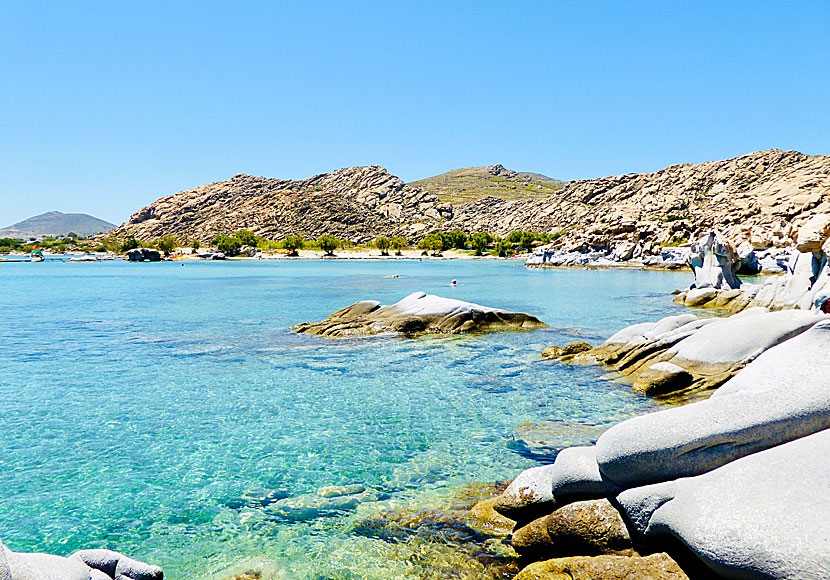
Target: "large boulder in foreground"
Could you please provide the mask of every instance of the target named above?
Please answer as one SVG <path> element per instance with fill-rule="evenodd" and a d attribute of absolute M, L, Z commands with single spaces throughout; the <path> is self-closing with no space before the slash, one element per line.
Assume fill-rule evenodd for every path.
<path fill-rule="evenodd" d="M 548 326 L 532 315 L 491 308 L 468 302 L 416 292 L 392 305 L 382 305 L 376 301 L 361 301 L 335 312 L 324 320 L 316 323 L 301 323 L 291 328 L 295 332 L 337 337 L 361 336 L 383 334 L 415 334 L 420 333 L 453 334 L 472 332 L 543 328 Z"/>
<path fill-rule="evenodd" d="M 707 400 L 629 419 L 611 428 L 600 436 L 596 445 L 596 458 L 602 478 L 624 488 L 697 475 L 709 471 L 741 457 L 799 438 L 830 427 L 830 360 L 826 355 L 830 346 L 830 320 L 816 316 L 817 323 L 807 331 L 766 351 L 716 391 Z"/>
<path fill-rule="evenodd" d="M 139 562 L 114 551 L 101 549 L 81 550 L 68 557 L 37 553 L 13 553 L 0 542 L 0 579 L 5 580 L 162 580 L 163 573 L 160 567 Z"/>
<path fill-rule="evenodd" d="M 703 475 L 628 490 L 620 494 L 617 499 L 638 532 L 647 536 L 673 535 L 684 543 L 714 571 L 723 577 L 741 579 L 760 579 L 817 580 L 830 578 L 830 505 L 826 500 L 830 493 L 830 431 L 824 431 L 742 458 Z"/>

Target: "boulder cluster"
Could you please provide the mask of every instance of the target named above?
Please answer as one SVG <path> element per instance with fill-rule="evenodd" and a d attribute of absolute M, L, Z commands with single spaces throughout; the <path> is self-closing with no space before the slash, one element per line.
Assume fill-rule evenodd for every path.
<path fill-rule="evenodd" d="M 619 361 L 638 352 L 645 365 L 669 382 L 685 371 L 695 380 L 706 380 L 706 372 L 734 373 L 708 399 L 630 419 L 607 429 L 592 446 L 569 447 L 559 453 L 553 464 L 532 468 L 520 474 L 492 504 L 496 511 L 517 522 L 511 539 L 515 549 L 532 560 L 545 560 L 527 567 L 517 578 L 666 578 L 817 579 L 830 577 L 830 518 L 822 499 L 830 490 L 830 364 L 823 355 L 830 346 L 830 319 L 824 315 L 793 310 L 777 312 L 755 309 L 725 319 L 707 321 L 684 315 L 626 329 L 598 348 Z M 674 344 L 659 363 L 647 356 L 659 345 Z"/>
<path fill-rule="evenodd" d="M 695 281 L 688 290 L 679 294 L 674 300 L 688 306 L 716 306 L 735 313 L 749 308 L 762 307 L 772 310 L 795 309 L 818 311 L 830 311 L 830 267 L 827 262 L 830 249 L 830 213 L 813 215 L 797 232 L 796 246 L 790 253 L 784 266 L 784 275 L 771 278 L 762 284 L 744 284 L 733 274 L 741 268 L 742 258 L 736 255 L 729 244 L 714 232 L 693 247 L 698 249 L 696 256 L 689 262 L 695 272 Z"/>
<path fill-rule="evenodd" d="M 0 543 L 0 579 L 5 580 L 163 580 L 163 572 L 160 567 L 139 562 L 114 551 L 102 549 L 81 550 L 68 557 L 37 553 L 23 553 L 13 552 Z"/>

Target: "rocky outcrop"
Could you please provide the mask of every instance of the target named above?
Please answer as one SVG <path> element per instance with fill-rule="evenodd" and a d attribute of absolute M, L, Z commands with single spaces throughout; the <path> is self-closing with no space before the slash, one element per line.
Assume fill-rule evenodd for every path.
<path fill-rule="evenodd" d="M 148 261 L 153 262 L 162 261 L 162 256 L 158 250 L 151 248 L 136 248 L 127 251 L 126 255 L 128 261 L 137 262 Z"/>
<path fill-rule="evenodd" d="M 799 579 L 824 579 L 830 577 L 830 516 L 824 499 L 830 491 L 830 431 L 825 430 L 813 435 L 741 458 L 703 475 L 627 490 L 619 495 L 619 502 L 638 532 L 647 538 L 673 536 L 685 544 L 714 571 L 728 578 Z"/>
<path fill-rule="evenodd" d="M 739 288 L 741 283 L 736 274 L 742 263 L 741 259 L 731 245 L 713 230 L 707 233 L 696 243 L 691 246 L 690 253 L 687 261 L 695 276 L 695 280 L 690 289 L 705 289 L 726 290 Z"/>
<path fill-rule="evenodd" d="M 699 319 L 691 314 L 668 317 L 656 323 L 639 324 L 622 330 L 594 349 L 576 355 L 573 359 L 589 362 L 600 362 L 610 366 L 633 381 L 635 391 L 650 395 L 663 395 L 696 389 L 711 389 L 722 384 L 765 351 L 804 332 L 825 318 L 812 312 L 794 311 L 770 312 L 762 308 L 754 308 L 727 318 Z"/>
<path fill-rule="evenodd" d="M 634 245 L 633 254 L 653 255 L 666 245 L 682 243 L 714 228 L 719 229 L 726 238 L 738 242 L 749 240 L 756 249 L 791 246 L 798 227 L 812 214 L 830 211 L 830 156 L 806 156 L 794 151 L 768 150 L 754 153 L 723 161 L 677 165 L 649 174 L 633 174 L 570 182 L 548 200 L 520 203 L 493 200 L 488 208 L 459 208 L 454 218 L 456 222 L 467 220 L 493 231 L 517 222 L 527 224 L 540 231 L 568 231 L 555 243 L 559 248 L 614 249 L 624 243 Z"/>
<path fill-rule="evenodd" d="M 349 337 L 382 334 L 401 334 L 408 335 L 422 333 L 451 334 L 499 330 L 520 330 L 546 327 L 547 325 L 530 314 L 515 313 L 467 302 L 416 292 L 392 305 L 381 305 L 376 301 L 361 301 L 336 312 L 321 322 L 299 324 L 291 328 L 294 332 L 333 337 Z"/>
<path fill-rule="evenodd" d="M 452 206 L 443 203 L 434 195 L 419 188 L 406 186 L 400 179 L 377 166 L 342 169 L 298 181 L 268 178 L 239 174 L 226 181 L 213 183 L 164 197 L 137 212 L 125 223 L 111 231 L 108 235 L 118 238 L 133 236 L 137 239 L 148 240 L 171 234 L 182 240 L 198 240 L 207 245 L 218 234 L 230 234 L 241 229 L 247 229 L 259 236 L 271 239 L 281 239 L 288 235 L 301 235 L 311 239 L 328 234 L 358 242 L 372 240 L 378 235 L 416 237 L 452 217 Z"/>
<path fill-rule="evenodd" d="M 792 311 L 733 317 L 737 321 L 763 322 L 763 317 L 793 315 L 813 318 L 814 323 L 806 330 L 769 348 L 712 394 L 709 399 L 629 419 L 605 431 L 593 446 L 564 449 L 553 465 L 533 468 L 519 475 L 495 502 L 495 509 L 516 521 L 519 549 L 543 549 L 552 528 L 567 531 L 568 527 L 551 516 L 568 512 L 562 508 L 589 499 L 608 498 L 622 516 L 636 551 L 670 535 L 720 577 L 747 579 L 826 578 L 830 570 L 828 516 L 817 500 L 828 493 L 830 437 L 830 363 L 824 355 L 830 347 L 830 320 L 820 315 Z M 690 323 L 678 316 L 618 332 L 629 343 L 658 329 L 663 333 L 681 329 Z M 606 524 L 614 519 L 607 514 L 591 531 L 621 541 L 618 527 Z M 726 333 L 734 340 L 756 340 L 737 328 Z M 702 326 L 712 331 L 729 320 Z M 583 546 L 569 550 L 572 557 L 587 549 Z M 595 558 L 587 563 L 600 565 Z"/>
<path fill-rule="evenodd" d="M 714 228 L 737 245 L 746 240 L 756 251 L 793 246 L 798 228 L 813 214 L 830 212 L 830 156 L 809 156 L 793 151 L 766 150 L 723 161 L 677 165 L 649 174 L 632 174 L 560 183 L 540 176 L 512 172 L 501 167 L 475 168 L 478 173 L 444 179 L 434 178 L 408 185 L 379 166 L 347 168 L 297 181 L 241 175 L 162 198 L 135 213 L 129 220 L 108 234 L 118 238 L 154 239 L 171 233 L 181 240 L 211 241 L 214 236 L 246 229 L 272 240 L 296 233 L 312 239 L 328 233 L 360 243 L 381 236 L 402 236 L 414 243 L 430 232 L 460 229 L 469 232 L 484 231 L 503 236 L 520 229 L 559 235 L 547 251 L 558 260 L 576 261 L 589 254 L 591 261 L 618 263 L 632 260 L 665 267 L 683 266 L 689 241 Z M 543 249 L 539 263 L 548 264 Z M 540 199 L 537 194 L 544 191 L 549 195 Z M 681 255 L 673 257 L 677 245 Z"/>
<path fill-rule="evenodd" d="M 162 580 L 163 573 L 161 568 L 131 559 L 117 552 L 101 549 L 81 550 L 68 557 L 37 553 L 22 553 L 12 552 L 0 542 L 0 579 L 5 580 Z"/>
<path fill-rule="evenodd" d="M 830 311 L 830 270 L 827 253 L 830 249 L 830 214 L 818 214 L 809 219 L 797 233 L 798 246 L 788 256 L 783 276 L 773 278 L 762 284 L 743 284 L 738 291 L 735 286 L 713 286 L 698 287 L 698 275 L 689 290 L 678 295 L 675 301 L 688 306 L 712 306 L 725 308 L 733 312 L 739 312 L 748 308 L 761 307 L 773 310 L 792 309 Z"/>

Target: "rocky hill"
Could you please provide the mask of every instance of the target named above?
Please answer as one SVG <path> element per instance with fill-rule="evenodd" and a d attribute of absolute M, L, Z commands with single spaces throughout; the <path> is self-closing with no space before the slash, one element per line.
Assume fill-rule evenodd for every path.
<path fill-rule="evenodd" d="M 32 217 L 7 227 L 0 229 L 0 238 L 28 239 L 34 237 L 63 235 L 73 232 L 81 236 L 88 236 L 98 234 L 112 229 L 115 225 L 87 214 L 80 214 L 76 213 L 66 214 L 56 211 L 52 211 Z"/>
<path fill-rule="evenodd" d="M 311 239 L 329 234 L 359 242 L 368 241 L 379 235 L 401 235 L 411 240 L 417 238 L 421 232 L 432 230 L 452 216 L 452 207 L 443 203 L 434 195 L 416 187 L 406 186 L 403 181 L 377 166 L 343 169 L 297 181 L 275 179 L 239 174 L 226 181 L 209 184 L 162 198 L 135 213 L 126 223 L 109 233 L 118 238 L 129 235 L 148 240 L 172 233 L 181 240 L 197 239 L 208 243 L 216 234 L 230 234 L 242 228 L 269 239 L 280 239 L 288 235 L 299 234 Z"/>
<path fill-rule="evenodd" d="M 748 239 L 757 247 L 791 244 L 798 226 L 813 214 L 830 211 L 830 156 L 809 156 L 793 151 L 767 150 L 722 161 L 677 165 L 649 174 L 631 174 L 588 180 L 572 181 L 544 200 L 505 200 L 486 198 L 474 203 L 456 206 L 451 226 L 469 230 L 486 230 L 497 234 L 524 228 L 548 232 L 565 231 L 561 244 L 603 246 L 622 240 L 671 244 L 681 243 L 711 228 L 718 228 L 734 244 Z"/>
<path fill-rule="evenodd" d="M 434 193 L 442 202 L 456 204 L 477 201 L 485 197 L 493 197 L 505 200 L 546 198 L 563 186 L 564 182 L 536 173 L 521 173 L 506 169 L 501 164 L 487 167 L 476 167 L 453 170 L 437 176 L 409 183 L 410 186 L 421 188 Z"/>
<path fill-rule="evenodd" d="M 429 232 L 459 228 L 470 232 L 483 230 L 501 236 L 517 229 L 565 233 L 556 243 L 570 247 L 608 247 L 623 243 L 644 245 L 676 245 L 716 227 L 735 244 L 750 239 L 756 247 L 789 245 L 798 226 L 812 214 L 830 211 L 830 156 L 809 156 L 794 151 L 766 150 L 722 161 L 672 166 L 656 172 L 568 182 L 560 188 L 551 184 L 547 196 L 540 199 L 506 199 L 490 196 L 455 204 L 446 202 L 447 196 L 464 196 L 463 187 L 454 193 L 426 180 L 408 185 L 379 166 L 348 168 L 296 181 L 242 175 L 162 198 L 135 213 L 128 222 L 112 231 L 115 236 L 133 235 L 140 239 L 152 239 L 168 234 L 208 242 L 217 234 L 226 234 L 245 228 L 273 240 L 293 233 L 315 238 L 324 233 L 363 242 L 380 235 L 402 235 L 413 243 Z M 521 180 L 521 175 L 498 166 L 485 169 L 491 177 Z M 479 167 L 471 177 L 446 178 L 457 188 L 467 178 L 481 184 Z"/>

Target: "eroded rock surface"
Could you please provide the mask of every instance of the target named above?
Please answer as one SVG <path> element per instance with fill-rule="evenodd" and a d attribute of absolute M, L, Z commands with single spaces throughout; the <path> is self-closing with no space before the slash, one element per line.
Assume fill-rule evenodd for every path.
<path fill-rule="evenodd" d="M 515 313 L 467 302 L 416 292 L 392 305 L 381 305 L 376 301 L 362 301 L 340 310 L 319 323 L 302 323 L 291 328 L 295 332 L 334 337 L 360 336 L 382 334 L 412 334 L 421 333 L 454 334 L 470 332 L 505 330 L 521 330 L 548 327 L 531 314 Z"/>
<path fill-rule="evenodd" d="M 579 520 L 566 524 L 553 516 L 587 499 L 615 498 L 636 547 L 652 537 L 674 536 L 718 577 L 758 580 L 827 578 L 830 573 L 830 518 L 819 499 L 830 493 L 830 362 L 824 354 L 830 349 L 830 318 L 805 312 L 791 311 L 771 313 L 759 309 L 732 318 L 755 328 L 780 325 L 764 342 L 788 324 L 806 323 L 810 327 L 766 350 L 706 399 L 702 401 L 629 419 L 606 430 L 592 447 L 571 447 L 560 452 L 554 465 L 536 467 L 519 474 L 495 503 L 496 509 L 517 521 L 516 547 L 529 553 L 553 549 L 555 535 Z M 675 317 L 618 333 L 628 342 L 646 343 L 657 329 L 671 334 L 691 323 Z M 737 335 L 735 349 L 746 350 L 758 337 Z M 589 567 L 602 565 L 597 558 L 581 560 L 596 578 L 612 577 Z M 612 527 L 600 525 L 591 528 L 600 536 L 619 539 Z M 702 348 L 718 340 L 709 336 L 687 347 Z M 702 326 L 712 333 L 729 319 Z M 570 555 L 588 549 L 584 545 L 569 548 Z M 579 536 L 565 535 L 560 542 L 576 540 Z"/>
<path fill-rule="evenodd" d="M 606 499 L 598 499 L 571 503 L 518 529 L 513 533 L 511 544 L 521 554 L 538 560 L 560 557 L 584 555 L 619 554 L 633 555 L 634 551 L 627 528 L 618 510 Z"/>
<path fill-rule="evenodd" d="M 133 560 L 117 552 L 101 549 L 81 550 L 68 557 L 55 556 L 50 554 L 13 552 L 0 542 L 0 579 L 5 580 L 162 580 L 163 573 L 160 567 Z"/>
<path fill-rule="evenodd" d="M 825 499 L 830 492 L 830 431 L 824 431 L 745 457 L 703 475 L 627 490 L 618 499 L 639 532 L 647 536 L 672 535 L 682 541 L 712 569 L 726 578 L 755 579 L 819 580 L 830 577 L 830 516 Z"/>
<path fill-rule="evenodd" d="M 688 580 L 688 577 L 676 562 L 664 552 L 647 556 L 625 556 L 607 555 L 595 557 L 580 556 L 554 559 L 535 563 L 525 568 L 516 576 L 515 580 L 680 580 Z"/>

